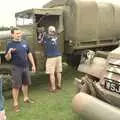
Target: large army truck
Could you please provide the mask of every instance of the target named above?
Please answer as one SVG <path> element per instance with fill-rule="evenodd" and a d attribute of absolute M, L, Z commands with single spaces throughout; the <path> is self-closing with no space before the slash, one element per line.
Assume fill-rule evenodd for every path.
<path fill-rule="evenodd" d="M 97 0 L 69 0 L 65 1 L 61 4 L 56 4 L 48 5 L 48 8 L 35 9 L 31 9 L 19 12 L 15 14 L 16 22 L 16 26 L 21 28 L 24 32 L 24 36 L 27 40 L 30 45 L 31 48 L 35 58 L 37 69 L 39 71 L 44 71 L 44 67 L 45 59 L 43 47 L 38 42 L 38 37 L 39 31 L 38 33 L 39 28 L 44 27 L 46 32 L 49 25 L 53 25 L 56 27 L 58 35 L 60 39 L 60 48 L 64 55 L 68 56 L 67 57 L 68 62 L 74 63 L 78 65 L 80 61 L 81 54 L 85 50 L 91 49 L 96 50 L 102 49 L 103 50 L 108 50 L 108 48 L 111 50 L 117 46 L 119 42 L 120 34 L 120 7 L 111 3 L 99 3 L 95 1 Z M 0 49 L 2 54 L 4 55 L 4 51 L 7 43 L 8 42 L 2 39 L 10 39 L 10 33 L 7 33 L 5 38 L 5 36 L 0 36 L 0 40 L 2 45 Z M 4 63 L 4 58 L 2 58 L 2 63 Z"/>

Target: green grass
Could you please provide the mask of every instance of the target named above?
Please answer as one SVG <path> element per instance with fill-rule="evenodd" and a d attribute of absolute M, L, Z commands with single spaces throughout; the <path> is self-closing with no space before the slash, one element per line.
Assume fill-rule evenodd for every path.
<path fill-rule="evenodd" d="M 63 89 L 60 91 L 56 93 L 49 93 L 47 90 L 48 84 L 43 82 L 41 85 L 41 82 L 36 86 L 31 87 L 30 90 L 30 97 L 36 102 L 33 104 L 24 104 L 23 101 L 23 97 L 21 94 L 20 99 L 20 104 L 21 110 L 19 113 L 15 113 L 12 109 L 12 99 L 9 99 L 5 101 L 5 107 L 8 119 L 9 120 L 79 120 L 78 116 L 72 111 L 71 103 L 72 99 L 76 93 L 75 93 L 76 91 L 74 83 L 74 77 L 79 76 L 79 74 L 74 70 L 70 68 L 68 68 L 64 71 L 63 76 Z M 44 79 L 41 78 L 39 79 L 44 81 Z"/>

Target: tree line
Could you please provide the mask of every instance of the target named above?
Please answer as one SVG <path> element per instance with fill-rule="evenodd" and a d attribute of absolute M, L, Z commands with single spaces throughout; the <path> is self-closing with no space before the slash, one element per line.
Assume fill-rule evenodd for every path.
<path fill-rule="evenodd" d="M 0 31 L 6 31 L 11 29 L 11 27 L 7 27 L 1 26 L 0 29 Z"/>

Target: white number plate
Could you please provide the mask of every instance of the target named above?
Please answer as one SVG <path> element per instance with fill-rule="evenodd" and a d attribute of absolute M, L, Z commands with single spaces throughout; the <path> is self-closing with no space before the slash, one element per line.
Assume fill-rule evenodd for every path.
<path fill-rule="evenodd" d="M 105 88 L 110 91 L 115 92 L 120 94 L 120 82 L 112 80 L 107 80 L 106 78 L 105 83 Z"/>

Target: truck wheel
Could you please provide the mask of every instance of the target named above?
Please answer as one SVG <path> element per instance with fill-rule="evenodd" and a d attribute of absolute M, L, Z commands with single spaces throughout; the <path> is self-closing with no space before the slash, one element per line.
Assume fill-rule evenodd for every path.
<path fill-rule="evenodd" d="M 77 68 L 80 63 L 80 60 L 81 56 L 79 55 L 72 54 L 68 54 L 67 57 L 67 63 L 71 66 Z"/>

